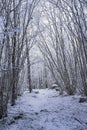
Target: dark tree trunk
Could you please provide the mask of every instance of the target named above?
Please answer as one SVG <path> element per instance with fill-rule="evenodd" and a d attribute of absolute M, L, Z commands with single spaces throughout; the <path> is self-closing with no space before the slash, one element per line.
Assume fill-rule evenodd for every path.
<path fill-rule="evenodd" d="M 16 32 L 14 32 L 13 43 L 13 48 L 12 61 L 12 67 L 13 71 L 12 74 L 13 72 L 12 86 L 12 103 L 11 101 L 12 105 L 11 103 L 12 106 L 15 105 L 15 101 L 17 97 L 16 90 L 17 89 L 16 82 L 16 67 L 15 63 L 16 57 L 16 41 L 17 43 L 16 38 L 16 34 L 17 36 Z M 16 21 L 16 11 L 14 8 L 14 28 L 16 29 L 17 28 Z M 13 1 L 13 9 L 15 6 L 15 1 Z"/>
<path fill-rule="evenodd" d="M 2 119 L 3 115 L 3 93 L 1 89 L 0 91 L 0 119 Z M 1 86 L 0 85 L 0 87 L 1 87 Z"/>

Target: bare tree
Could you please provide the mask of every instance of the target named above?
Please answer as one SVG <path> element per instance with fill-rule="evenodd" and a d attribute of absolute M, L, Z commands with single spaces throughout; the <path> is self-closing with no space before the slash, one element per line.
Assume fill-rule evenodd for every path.
<path fill-rule="evenodd" d="M 2 28 L 2 34 L 0 34 L 0 42 L 1 40 L 0 47 L 0 85 L 0 118 L 1 118 L 6 115 L 7 115 L 7 106 L 9 98 L 12 98 L 11 99 L 11 105 L 15 105 L 15 100 L 17 99 L 18 81 L 19 83 L 20 74 L 24 66 L 26 59 L 27 55 L 26 42 L 26 34 L 28 33 L 28 29 L 32 16 L 34 10 L 39 1 L 40 0 L 32 0 L 31 2 L 27 1 L 25 3 L 25 9 L 23 9 L 24 7 L 24 1 L 22 0 L 15 1 L 13 0 L 4 0 L 6 1 L 1 0 L 0 3 L 1 8 L 0 13 L 0 17 L 3 21 Z M 13 95 L 10 97 L 9 94 Z M 1 25 L 0 27 L 1 29 Z"/>
<path fill-rule="evenodd" d="M 56 71 L 58 71 L 58 77 L 61 77 L 61 82 L 65 84 L 66 87 L 65 87 L 69 94 L 71 93 L 71 94 L 75 92 L 77 87 L 78 81 L 77 83 L 78 78 L 81 78 L 85 95 L 86 93 L 86 70 L 85 72 L 86 64 L 86 35 L 86 14 L 85 9 L 86 11 L 86 5 L 84 8 L 83 4 L 84 5 L 82 1 L 70 1 L 70 3 L 66 2 L 68 1 L 63 1 L 59 0 L 61 1 L 50 1 L 54 6 L 49 5 L 50 6 L 48 10 L 47 9 L 48 6 L 46 8 L 44 7 L 43 11 L 45 15 L 47 15 L 46 19 L 48 20 L 48 23 L 45 23 L 48 25 L 42 25 L 47 28 L 46 29 L 45 31 L 48 31 L 49 34 L 45 35 L 42 32 L 41 36 L 43 40 L 40 43 L 44 45 L 39 45 L 40 48 L 49 63 L 48 65 L 50 66 L 52 73 L 54 72 L 55 74 L 53 67 L 55 66 Z M 67 44 L 67 48 L 65 44 L 65 42 Z M 43 52 L 42 48 L 43 46 L 44 50 Z M 57 76 L 56 74 L 55 79 Z M 50 10 L 50 15 L 49 13 Z M 54 53 L 54 57 L 53 55 Z"/>

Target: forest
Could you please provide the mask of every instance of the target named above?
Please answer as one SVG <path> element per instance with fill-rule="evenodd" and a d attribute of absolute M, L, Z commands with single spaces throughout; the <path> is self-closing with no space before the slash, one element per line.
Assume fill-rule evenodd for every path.
<path fill-rule="evenodd" d="M 0 130 L 62 130 L 87 130 L 87 118 L 86 120 L 87 112 L 87 59 L 87 0 L 0 0 L 0 126 Z M 44 128 L 45 125 L 38 128 L 33 124 L 34 128 L 24 127 L 22 129 L 22 126 L 17 128 L 15 127 L 6 128 L 3 126 L 8 126 L 9 113 L 10 109 L 13 109 L 12 114 L 19 103 L 21 109 L 24 106 L 28 107 L 30 104 L 36 110 L 40 106 L 43 101 L 42 107 L 47 104 L 48 109 L 53 112 L 53 108 L 57 110 L 54 111 L 58 111 L 58 106 L 55 108 L 56 105 L 60 104 L 59 110 L 64 109 L 63 113 L 57 116 L 58 112 L 56 112 L 56 119 L 62 119 L 62 114 L 68 112 L 73 116 L 70 112 L 71 110 L 75 115 L 74 111 L 78 111 L 79 115 L 84 117 L 82 118 L 73 117 L 80 125 L 79 127 L 76 123 L 75 128 L 70 126 L 63 128 L 63 123 L 60 127 L 60 122 L 58 122 L 54 128 L 52 124 L 54 116 L 52 117 L 52 121 L 50 125 Z M 41 112 L 50 113 L 46 108 L 38 110 Z M 19 113 L 18 118 L 24 116 L 22 111 L 28 110 L 23 108 L 21 113 Z M 30 116 L 32 117 L 33 112 L 29 113 L 28 117 Z M 10 123 L 14 124 L 15 122 L 11 119 Z M 84 114 L 81 115 L 82 110 L 84 110 Z M 35 114 L 39 119 L 37 111 Z M 66 119 L 64 114 L 64 121 L 67 120 L 67 116 Z M 22 107 L 21 104 L 22 100 L 24 104 Z M 26 119 L 25 124 L 30 120 Z M 27 112 L 30 112 L 30 107 Z M 85 118 L 86 121 L 81 120 Z M 35 123 L 38 124 L 39 120 Z M 52 99 L 48 99 L 52 96 Z M 40 118 L 45 115 L 43 114 Z M 77 99 L 79 101 L 76 103 Z M 78 104 L 81 102 L 83 104 Z M 42 99 L 42 102 L 39 100 Z M 48 100 L 48 103 L 45 101 Z M 70 110 L 67 108 L 70 107 Z M 73 123 L 73 120 L 70 122 Z M 50 110 L 52 106 L 52 110 Z M 64 122 L 65 124 L 68 122 Z M 18 110 L 15 111 L 18 112 Z"/>

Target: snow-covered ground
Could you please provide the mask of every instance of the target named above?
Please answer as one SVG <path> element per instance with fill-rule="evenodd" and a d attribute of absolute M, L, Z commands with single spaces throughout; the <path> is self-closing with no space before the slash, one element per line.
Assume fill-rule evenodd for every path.
<path fill-rule="evenodd" d="M 51 90 L 45 89 L 43 90 L 33 90 L 33 93 L 24 92 L 23 96 L 19 97 L 19 98 L 16 105 L 13 107 L 9 107 L 8 116 L 9 117 L 4 120 L 5 123 L 2 124 L 2 120 L 0 123 L 0 130 L 87 130 L 87 102 L 83 103 L 79 103 L 79 100 L 80 96 L 59 96 L 58 92 L 54 91 L 56 90 Z M 23 115 L 23 117 L 14 121 L 11 123 L 10 123 L 13 119 L 14 115 L 18 115 L 18 113 L 22 113 Z"/>

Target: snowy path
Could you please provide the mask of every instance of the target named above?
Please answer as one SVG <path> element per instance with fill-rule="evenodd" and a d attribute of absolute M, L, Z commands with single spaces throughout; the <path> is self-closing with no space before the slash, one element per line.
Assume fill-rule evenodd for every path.
<path fill-rule="evenodd" d="M 10 125 L 4 125 L 4 128 L 0 127 L 1 128 L 0 130 L 87 130 L 87 103 L 79 103 L 79 96 L 59 96 L 58 93 L 52 90 L 47 90 L 35 90 L 38 91 L 39 91 L 39 93 L 35 93 L 35 91 L 31 94 L 30 94 L 27 92 L 26 91 L 22 97 L 21 96 L 15 107 L 10 107 L 9 110 L 9 119 L 18 112 L 21 113 L 21 111 L 24 115 L 23 118 L 15 121 L 16 122 Z"/>

